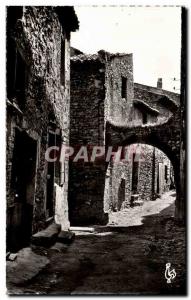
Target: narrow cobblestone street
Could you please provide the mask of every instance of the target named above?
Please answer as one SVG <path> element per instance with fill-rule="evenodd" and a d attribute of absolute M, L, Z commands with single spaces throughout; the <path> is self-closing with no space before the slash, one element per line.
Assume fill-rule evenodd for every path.
<path fill-rule="evenodd" d="M 150 202 L 141 207 L 134 209 L 130 211 L 115 213 L 110 216 L 110 225 L 103 227 L 96 227 L 94 232 L 76 232 L 76 237 L 74 241 L 71 245 L 65 245 L 57 242 L 51 249 L 40 248 L 32 249 L 38 254 L 47 256 L 50 262 L 37 276 L 30 280 L 19 286 L 9 286 L 9 293 L 30 294 L 100 294 L 103 290 L 105 294 L 117 293 L 132 294 L 173 294 L 185 292 L 185 260 L 184 262 L 185 253 L 184 228 L 176 223 L 173 218 L 175 194 L 171 192 L 154 202 Z M 171 263 L 173 268 L 175 268 L 177 277 L 168 285 L 164 275 L 165 271 L 165 266 L 167 262 Z M 118 220 L 117 226 L 111 225 L 117 221 Z"/>
<path fill-rule="evenodd" d="M 126 226 L 134 226 L 143 224 L 143 220 L 145 216 L 147 216 L 158 213 L 164 209 L 172 205 L 172 209 L 168 212 L 170 216 L 174 216 L 174 208 L 173 204 L 175 200 L 175 192 L 169 191 L 162 195 L 162 197 L 155 200 L 156 201 L 151 201 L 145 202 L 143 206 L 137 206 L 132 209 L 125 209 L 121 211 L 116 212 L 112 212 L 109 216 L 109 225 Z"/>

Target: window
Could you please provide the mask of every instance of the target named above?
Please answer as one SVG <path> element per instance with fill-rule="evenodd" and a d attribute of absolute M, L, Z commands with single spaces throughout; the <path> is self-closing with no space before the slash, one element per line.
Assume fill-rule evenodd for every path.
<path fill-rule="evenodd" d="M 61 85 L 65 86 L 65 41 L 62 37 L 61 42 L 61 71 L 60 69 L 61 74 L 60 72 Z"/>
<path fill-rule="evenodd" d="M 7 70 L 6 74 L 7 78 L 6 82 L 7 92 L 7 98 L 10 99 L 14 97 L 15 95 L 15 85 L 16 67 L 16 58 L 17 52 L 14 40 L 9 36 L 7 36 L 7 57 L 6 68 Z"/>
<path fill-rule="evenodd" d="M 57 156 L 58 158 L 55 163 L 55 184 L 56 182 L 59 186 L 61 183 L 61 162 L 59 161 L 59 157 L 60 151 L 59 154 L 57 152 Z M 55 134 L 55 145 L 61 149 L 61 137 L 60 132 L 59 134 Z"/>
<path fill-rule="evenodd" d="M 122 80 L 121 93 L 121 97 L 126 99 L 127 97 L 127 78 L 123 77 L 122 76 Z"/>
<path fill-rule="evenodd" d="M 142 114 L 142 123 L 145 124 L 147 123 L 147 115 L 144 111 Z"/>
<path fill-rule="evenodd" d="M 6 66 L 6 73 L 7 79 L 6 83 L 7 93 L 7 97 L 9 100 L 16 99 L 21 109 L 24 106 L 26 82 L 26 64 L 18 50 L 13 36 L 13 32 L 15 32 L 17 21 L 22 18 L 23 14 L 23 6 L 12 6 L 14 7 L 9 6 L 7 9 L 7 26 L 6 35 L 7 33 L 6 50 L 7 59 Z"/>
<path fill-rule="evenodd" d="M 26 63 L 25 62 L 17 48 L 15 43 L 13 39 L 9 36 L 7 38 L 7 96 L 9 99 L 16 98 L 17 102 L 21 109 L 24 108 L 25 100 L 26 77 L 27 73 Z"/>

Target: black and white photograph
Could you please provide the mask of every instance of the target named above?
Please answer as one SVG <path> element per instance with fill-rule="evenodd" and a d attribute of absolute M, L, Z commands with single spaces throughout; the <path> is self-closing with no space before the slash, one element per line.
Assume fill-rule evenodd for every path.
<path fill-rule="evenodd" d="M 60 296 L 64 295 L 167 296 L 182 296 L 187 294 L 187 167 L 187 116 L 187 8 L 180 5 L 117 5 L 90 5 L 55 5 L 53 0 L 51 5 L 6 5 L 6 12 L 6 102 L 6 276 L 7 295 L 49 295 Z"/>

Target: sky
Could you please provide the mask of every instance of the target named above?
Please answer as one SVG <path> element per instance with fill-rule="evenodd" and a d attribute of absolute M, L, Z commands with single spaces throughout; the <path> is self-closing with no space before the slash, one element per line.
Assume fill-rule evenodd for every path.
<path fill-rule="evenodd" d="M 179 93 L 180 79 L 180 66 L 181 44 L 181 8 L 173 6 L 169 7 L 139 7 L 117 6 L 75 6 L 75 10 L 79 20 L 80 26 L 79 31 L 71 34 L 71 45 L 86 53 L 95 53 L 101 49 L 111 52 L 133 53 L 134 77 L 134 81 L 139 83 L 156 86 L 158 77 L 163 77 L 163 88 L 169 90 Z M 178 81 L 173 81 L 174 76 Z M 172 90 L 174 86 L 177 90 Z"/>

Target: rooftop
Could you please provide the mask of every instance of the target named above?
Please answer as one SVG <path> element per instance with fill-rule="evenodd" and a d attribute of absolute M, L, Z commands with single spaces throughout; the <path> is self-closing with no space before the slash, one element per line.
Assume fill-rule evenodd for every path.
<path fill-rule="evenodd" d="M 142 110 L 146 111 L 147 112 L 154 115 L 158 115 L 159 113 L 159 111 L 158 110 L 153 108 L 146 103 L 142 100 L 136 99 L 134 99 L 133 102 L 134 106 L 136 106 Z"/>
<path fill-rule="evenodd" d="M 72 61 L 84 62 L 85 61 L 94 61 L 98 60 L 103 62 L 107 60 L 105 59 L 110 59 L 115 57 L 119 57 L 130 56 L 133 54 L 123 53 L 111 53 L 104 50 L 101 50 L 97 52 L 99 53 L 93 54 L 87 54 L 83 53 L 83 54 L 76 55 L 72 57 L 71 58 Z"/>
<path fill-rule="evenodd" d="M 73 6 L 55 6 L 54 9 L 58 16 L 60 22 L 62 26 L 66 31 L 71 32 L 71 31 L 74 32 L 79 29 L 79 22 L 78 18 L 76 14 Z"/>
<path fill-rule="evenodd" d="M 175 92 L 173 92 L 163 89 L 156 87 L 150 86 L 143 84 L 137 83 L 135 82 L 134 84 L 135 88 L 146 90 L 149 92 L 158 94 L 159 95 L 164 95 L 168 96 L 173 95 L 179 97 L 180 97 L 180 94 Z"/>
<path fill-rule="evenodd" d="M 80 55 L 76 55 L 72 57 L 71 58 L 72 61 L 77 61 L 81 62 L 88 61 L 95 61 L 99 59 L 99 58 L 98 54 L 78 54 Z"/>

